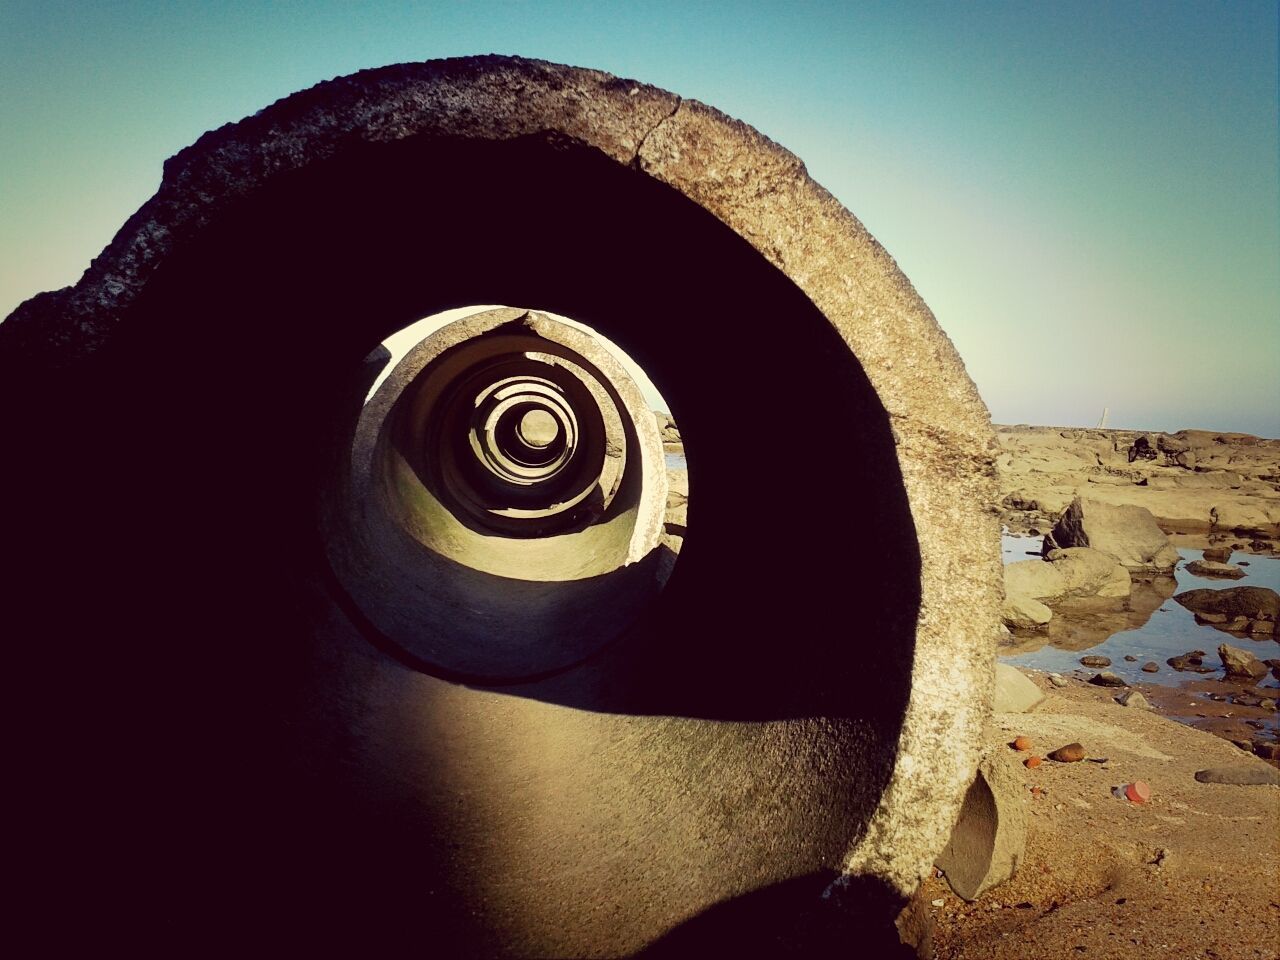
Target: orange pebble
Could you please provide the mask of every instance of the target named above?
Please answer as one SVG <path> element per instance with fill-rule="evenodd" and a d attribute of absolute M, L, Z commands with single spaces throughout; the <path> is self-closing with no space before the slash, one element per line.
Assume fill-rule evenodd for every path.
<path fill-rule="evenodd" d="M 1023 751 L 1031 749 L 1032 741 L 1027 736 L 1017 736 L 1013 742 L 1013 745 L 1016 750 Z"/>
<path fill-rule="evenodd" d="M 1042 762 L 1041 757 L 1033 755 L 1024 760 L 1024 765 L 1029 768 L 1034 768 L 1039 766 Z"/>

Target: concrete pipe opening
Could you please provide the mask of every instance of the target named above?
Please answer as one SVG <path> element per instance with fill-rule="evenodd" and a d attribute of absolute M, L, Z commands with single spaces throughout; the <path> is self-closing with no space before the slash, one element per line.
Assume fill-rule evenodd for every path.
<path fill-rule="evenodd" d="M 950 342 L 887 253 L 783 148 L 709 107 L 627 79 L 534 61 L 494 57 L 391 66 L 318 85 L 209 135 L 167 163 L 161 186 L 73 288 L 32 299 L 0 325 L 0 381 L 21 416 L 8 437 L 25 470 L 14 547 L 37 559 L 19 596 L 36 620 L 54 610 L 67 636 L 128 635 L 94 671 L 95 684 L 144 719 L 112 738 L 135 755 L 148 816 L 125 809 L 105 833 L 149 838 L 128 852 L 150 879 L 121 893 L 198 925 L 227 888 L 267 910 L 236 914 L 292 930 L 422 932 L 442 951 L 483 955 L 607 955 L 780 943 L 812 951 L 879 928 L 884 905 L 908 895 L 945 845 L 973 773 L 991 685 L 1000 585 L 990 421 Z M 651 428 L 608 363 L 536 318 L 545 310 L 587 324 L 634 358 L 670 402 L 696 486 L 678 563 L 666 566 L 651 507 L 663 499 Z M 361 362 L 388 335 L 423 317 L 470 304 L 509 304 L 514 312 L 455 345 L 432 345 L 364 402 L 377 371 Z M 164 841 L 203 827 L 183 850 Z M 83 511 L 88 462 L 95 505 Z"/>
<path fill-rule="evenodd" d="M 438 675 L 490 684 L 529 680 L 567 668 L 615 640 L 654 601 L 672 567 L 671 549 L 662 543 L 667 488 L 662 439 L 644 396 L 618 359 L 592 334 L 533 311 L 500 308 L 455 321 L 429 335 L 395 364 L 360 410 L 344 475 L 328 486 L 324 512 L 327 554 L 341 586 L 369 626 L 418 665 Z"/>

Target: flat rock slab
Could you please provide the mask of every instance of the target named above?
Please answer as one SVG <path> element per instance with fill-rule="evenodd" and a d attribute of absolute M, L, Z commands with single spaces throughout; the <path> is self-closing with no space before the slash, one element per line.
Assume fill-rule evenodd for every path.
<path fill-rule="evenodd" d="M 1198 782 L 1205 783 L 1240 785 L 1280 785 L 1280 770 L 1256 765 L 1247 766 L 1230 766 L 1209 768 L 1195 772 L 1195 778 Z"/>
<path fill-rule="evenodd" d="M 1280 594 L 1267 587 L 1242 586 L 1222 589 L 1200 588 L 1176 594 L 1173 598 L 1176 602 L 1198 614 L 1219 614 L 1229 619 L 1238 618 L 1275 621 L 1280 615 Z"/>
<path fill-rule="evenodd" d="M 1203 560 L 1190 562 L 1186 566 L 1187 572 L 1204 577 L 1232 579 L 1239 579 L 1245 576 L 1245 571 L 1236 565 L 1220 562 Z"/>

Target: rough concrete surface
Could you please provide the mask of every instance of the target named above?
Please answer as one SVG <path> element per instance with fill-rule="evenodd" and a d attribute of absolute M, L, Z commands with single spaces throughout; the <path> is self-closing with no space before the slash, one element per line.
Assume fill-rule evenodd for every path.
<path fill-rule="evenodd" d="M 936 863 L 956 895 L 971 903 L 988 890 L 1010 879 L 1016 872 L 1025 852 L 1027 807 L 1028 798 L 1020 775 L 1020 765 L 1004 743 L 991 744 L 992 737 L 987 736 L 987 746 L 949 842 Z"/>
<path fill-rule="evenodd" d="M 1045 540 L 1046 555 L 1054 548 L 1089 547 L 1112 556 L 1131 573 L 1151 575 L 1169 575 L 1180 560 L 1177 551 L 1146 508 L 1131 503 L 1117 504 L 1077 497 L 1068 505 Z"/>

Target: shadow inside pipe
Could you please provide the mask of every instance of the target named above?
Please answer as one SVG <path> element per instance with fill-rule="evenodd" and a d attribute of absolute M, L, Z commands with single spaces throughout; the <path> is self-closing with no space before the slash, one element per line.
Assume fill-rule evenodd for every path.
<path fill-rule="evenodd" d="M 676 927 L 634 956 L 648 960 L 697 956 L 801 956 L 842 955 L 854 950 L 858 956 L 915 960 L 917 950 L 904 944 L 894 921 L 906 902 L 881 881 L 872 877 L 843 877 L 827 871 L 798 877 L 721 902 Z"/>

